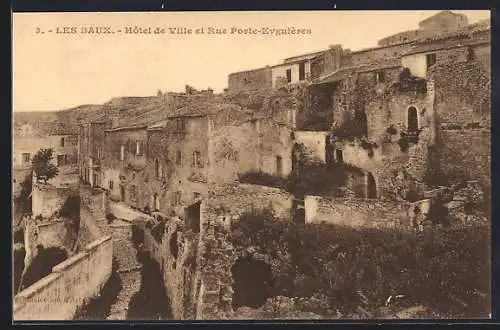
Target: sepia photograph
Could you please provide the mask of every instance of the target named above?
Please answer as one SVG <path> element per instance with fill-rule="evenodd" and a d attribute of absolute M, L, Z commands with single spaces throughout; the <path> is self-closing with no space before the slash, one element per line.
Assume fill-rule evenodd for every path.
<path fill-rule="evenodd" d="M 12 273 L 13 321 L 220 320 L 404 320 L 491 319 L 491 27 L 489 10 L 376 11 L 88 12 L 12 13 Z"/>

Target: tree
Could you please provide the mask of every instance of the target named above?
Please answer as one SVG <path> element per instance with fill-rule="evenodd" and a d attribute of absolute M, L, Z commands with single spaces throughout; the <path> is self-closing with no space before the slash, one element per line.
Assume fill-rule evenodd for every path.
<path fill-rule="evenodd" d="M 58 168 L 54 165 L 51 162 L 53 158 L 53 148 L 47 149 L 42 149 L 38 151 L 33 158 L 32 163 L 32 167 L 34 172 L 38 179 L 43 179 L 45 183 L 50 179 L 55 177 L 58 173 Z"/>

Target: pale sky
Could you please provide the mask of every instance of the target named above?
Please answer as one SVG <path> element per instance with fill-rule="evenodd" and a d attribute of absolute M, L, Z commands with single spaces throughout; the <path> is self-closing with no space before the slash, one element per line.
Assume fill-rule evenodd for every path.
<path fill-rule="evenodd" d="M 154 96 L 158 90 L 180 92 L 188 84 L 198 89 L 213 88 L 217 93 L 227 86 L 227 75 L 232 72 L 247 70 L 280 63 L 284 58 L 326 49 L 332 44 L 340 44 L 353 50 L 376 46 L 378 40 L 395 33 L 418 28 L 418 22 L 439 11 L 319 11 L 289 12 L 203 12 L 169 13 L 163 12 L 141 13 L 15 13 L 13 20 L 13 111 L 37 111 L 58 110 L 84 104 L 101 104 L 114 97 L 127 96 Z M 55 34 L 56 27 L 85 27 L 107 26 L 116 31 L 135 26 L 156 28 L 183 27 L 194 29 L 191 35 L 156 34 L 130 35 L 120 33 L 101 35 Z M 230 33 L 231 28 L 283 28 L 310 29 L 312 34 L 274 36 L 239 34 L 207 35 L 207 27 L 226 28 Z M 466 14 L 470 24 L 490 17 L 490 11 L 453 11 Z M 194 34 L 195 30 L 204 27 L 205 34 Z M 45 34 L 36 33 L 38 27 Z"/>

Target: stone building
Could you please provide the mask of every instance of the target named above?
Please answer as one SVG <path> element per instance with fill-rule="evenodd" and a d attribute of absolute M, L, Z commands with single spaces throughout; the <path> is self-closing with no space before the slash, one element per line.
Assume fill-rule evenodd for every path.
<path fill-rule="evenodd" d="M 110 124 L 109 122 L 101 121 L 97 121 L 90 123 L 82 123 L 79 125 L 78 144 L 78 164 L 81 183 L 89 184 L 91 186 L 100 186 L 102 181 L 102 173 L 100 169 L 101 164 L 104 157 L 104 151 L 103 147 L 104 139 L 104 131 Z"/>
<path fill-rule="evenodd" d="M 219 101 L 199 104 L 195 103 L 167 112 L 162 120 L 150 124 L 122 126 L 106 129 L 104 123 L 83 124 L 80 131 L 81 151 L 80 170 L 83 181 L 108 190 L 110 199 L 123 202 L 132 207 L 143 210 L 158 211 L 166 215 L 177 215 L 183 217 L 185 208 L 196 203 L 207 194 L 209 184 L 215 182 L 233 182 L 238 180 L 240 175 L 247 172 L 263 172 L 284 177 L 291 173 L 291 152 L 293 141 L 291 121 L 292 115 L 288 110 L 282 117 L 275 114 L 281 110 L 279 105 L 270 106 L 269 113 L 250 110 L 235 104 Z"/>
<path fill-rule="evenodd" d="M 63 127 L 47 127 L 43 130 L 35 129 L 30 125 L 26 123 L 14 130 L 13 143 L 13 178 L 14 194 L 17 194 L 21 189 L 20 184 L 31 171 L 31 162 L 35 154 L 42 149 L 53 149 L 53 157 L 52 162 L 62 170 L 64 170 L 76 164 L 78 159 L 77 150 L 77 142 L 78 136 Z"/>
<path fill-rule="evenodd" d="M 421 22 L 416 30 L 401 32 L 380 40 L 377 47 L 353 51 L 334 45 L 310 58 L 309 71 L 312 79 L 299 88 L 301 92 L 293 92 L 298 104 L 295 109 L 296 136 L 307 137 L 306 144 L 316 140 L 317 144 L 311 152 L 326 162 L 344 162 L 362 169 L 365 173 L 364 177 L 351 178 L 349 186 L 367 197 L 388 198 L 409 198 L 408 194 L 421 195 L 426 188 L 444 183 L 437 179 L 445 177 L 448 183 L 479 178 L 483 185 L 489 186 L 490 142 L 490 24 L 486 20 L 468 26 L 466 16 L 444 11 Z M 325 145 L 323 154 L 317 150 L 319 145 Z M 479 142 L 485 147 L 472 147 Z M 327 131 L 329 138 L 323 138 Z"/>

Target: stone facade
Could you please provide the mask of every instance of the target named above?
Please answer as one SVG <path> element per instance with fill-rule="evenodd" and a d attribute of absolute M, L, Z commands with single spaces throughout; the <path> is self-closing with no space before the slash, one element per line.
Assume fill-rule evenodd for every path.
<path fill-rule="evenodd" d="M 306 196 L 305 201 L 306 219 L 306 223 L 319 223 L 323 222 L 346 226 L 359 227 L 375 227 L 373 228 L 388 227 L 394 228 L 403 227 L 408 227 L 411 225 L 409 219 L 409 203 L 351 198 L 347 199 L 331 199 L 315 196 Z"/>
<path fill-rule="evenodd" d="M 248 71 L 233 73 L 228 76 L 228 89 L 230 92 L 248 89 L 264 89 L 271 88 L 273 84 L 272 81 L 271 67 L 266 67 L 264 68 Z"/>
<path fill-rule="evenodd" d="M 33 184 L 32 195 L 32 213 L 34 217 L 41 216 L 45 218 L 48 218 L 54 215 L 54 213 L 58 212 L 69 197 L 73 195 L 78 194 L 75 190 L 69 187 L 55 187 L 51 185 L 47 184 L 40 183 L 35 181 Z"/>

